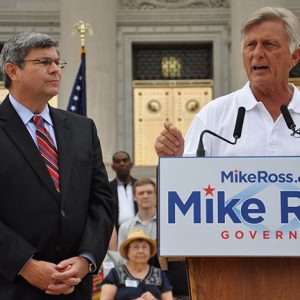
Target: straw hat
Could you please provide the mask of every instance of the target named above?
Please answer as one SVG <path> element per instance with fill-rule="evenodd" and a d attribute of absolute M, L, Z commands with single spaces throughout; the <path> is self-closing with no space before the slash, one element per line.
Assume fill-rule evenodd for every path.
<path fill-rule="evenodd" d="M 131 231 L 128 235 L 127 239 L 120 245 L 119 251 L 121 256 L 127 260 L 128 260 L 127 251 L 128 253 L 128 247 L 130 243 L 136 240 L 142 240 L 147 241 L 150 245 L 150 258 L 154 256 L 156 254 L 157 250 L 156 242 L 145 234 L 143 230 L 134 230 L 136 231 Z"/>

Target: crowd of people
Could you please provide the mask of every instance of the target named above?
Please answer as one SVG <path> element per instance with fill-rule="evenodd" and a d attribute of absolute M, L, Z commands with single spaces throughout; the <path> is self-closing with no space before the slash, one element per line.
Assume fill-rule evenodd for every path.
<path fill-rule="evenodd" d="M 114 294 L 116 291 L 115 287 L 107 287 L 106 284 L 112 284 L 110 280 L 106 280 L 107 276 L 112 280 L 112 269 L 115 276 L 121 272 L 124 276 L 131 273 L 127 270 L 127 264 L 136 266 L 137 262 L 127 261 L 128 255 L 123 252 L 126 244 L 134 237 L 142 235 L 141 240 L 146 237 L 151 243 L 156 245 L 157 239 L 157 213 L 156 209 L 157 203 L 157 197 L 156 184 L 152 179 L 148 178 L 137 179 L 131 176 L 131 172 L 133 165 L 130 155 L 124 151 L 118 151 L 112 155 L 112 169 L 116 172 L 116 177 L 110 183 L 114 195 L 115 220 L 114 232 L 112 236 L 108 251 L 103 263 L 104 279 L 103 286 L 101 292 L 101 299 L 127 299 L 122 291 L 119 297 Z M 184 261 L 178 262 L 179 267 L 175 267 L 175 261 L 169 262 L 163 258 L 159 258 L 155 249 L 142 264 L 142 268 L 154 270 L 160 270 L 154 272 L 162 272 L 164 280 L 164 284 L 170 288 L 169 292 L 160 298 L 162 299 L 180 299 L 189 299 L 187 277 L 187 275 Z M 144 295 L 142 299 L 154 299 L 155 291 L 153 296 L 151 286 L 148 292 L 143 286 L 143 291 L 152 293 Z M 137 255 L 145 256 L 142 246 Z M 145 278 L 145 282 L 149 281 L 149 277 Z M 122 272 L 117 268 L 121 267 L 123 271 Z M 155 299 L 160 299 L 157 295 Z M 164 289 L 163 284 L 160 288 Z M 147 265 L 143 265 L 146 261 Z"/>

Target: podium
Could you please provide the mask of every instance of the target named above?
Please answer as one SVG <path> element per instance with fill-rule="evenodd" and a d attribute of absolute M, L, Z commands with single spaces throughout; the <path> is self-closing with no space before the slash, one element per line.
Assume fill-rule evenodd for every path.
<path fill-rule="evenodd" d="M 283 157 L 207 158 L 161 158 L 159 165 L 158 242 L 159 256 L 185 256 L 187 262 L 191 300 L 296 300 L 300 298 L 300 174 L 297 168 L 300 162 L 300 157 Z"/>
<path fill-rule="evenodd" d="M 204 258 L 187 258 L 188 269 L 191 300 L 251 300 L 255 299 L 264 300 L 295 300 L 300 299 L 300 287 L 299 283 L 300 275 L 300 259 L 287 257 L 261 257 L 257 258 L 251 257 L 210 257 Z"/>

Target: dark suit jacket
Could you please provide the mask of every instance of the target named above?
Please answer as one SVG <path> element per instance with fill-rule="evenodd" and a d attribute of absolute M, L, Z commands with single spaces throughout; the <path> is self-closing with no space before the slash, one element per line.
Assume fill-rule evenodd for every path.
<path fill-rule="evenodd" d="M 119 228 L 119 204 L 117 184 L 117 180 L 115 177 L 115 179 L 109 182 L 112 191 L 114 203 L 114 224 L 116 228 L 117 232 Z M 134 205 L 135 213 L 136 214 L 138 209 L 136 201 L 134 201 Z M 137 179 L 133 177 L 131 177 L 131 178 L 132 185 L 137 181 Z"/>
<path fill-rule="evenodd" d="M 92 275 L 87 275 L 75 289 L 73 294 L 66 296 L 48 296 L 43 292 L 27 283 L 18 273 L 32 256 L 36 259 L 56 263 L 86 251 L 93 254 L 99 267 L 105 255 L 112 231 L 113 207 L 111 192 L 105 168 L 103 164 L 100 144 L 93 121 L 78 115 L 50 107 L 50 113 L 53 121 L 58 148 L 60 174 L 61 196 L 56 190 L 39 152 L 27 129 L 7 98 L 0 106 L 0 299 L 7 300 L 32 300 L 55 299 L 89 300 L 91 296 L 92 280 Z"/>

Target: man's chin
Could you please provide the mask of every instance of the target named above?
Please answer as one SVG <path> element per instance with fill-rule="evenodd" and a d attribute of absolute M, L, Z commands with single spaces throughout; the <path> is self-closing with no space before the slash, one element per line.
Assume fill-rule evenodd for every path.
<path fill-rule="evenodd" d="M 274 80 L 269 79 L 265 78 L 256 78 L 251 80 L 250 79 L 251 85 L 251 87 L 261 88 L 265 88 L 273 86 L 275 84 Z"/>
<path fill-rule="evenodd" d="M 59 89 L 50 89 L 52 90 L 48 91 L 48 97 L 51 97 L 48 99 L 50 99 L 58 95 Z"/>
<path fill-rule="evenodd" d="M 127 171 L 125 172 L 118 172 L 118 177 L 123 178 L 128 176 L 129 174 L 129 172 Z"/>
<path fill-rule="evenodd" d="M 58 95 L 58 91 L 57 93 L 51 93 L 47 95 L 47 102 L 48 102 Z"/>

